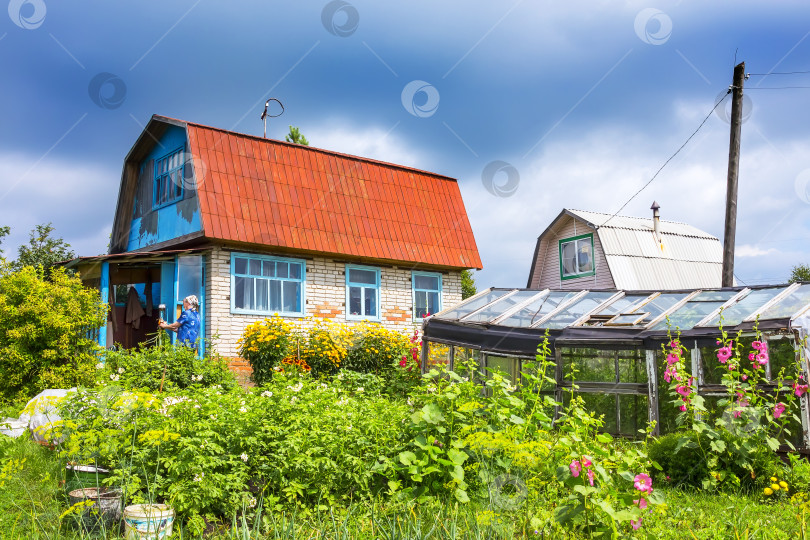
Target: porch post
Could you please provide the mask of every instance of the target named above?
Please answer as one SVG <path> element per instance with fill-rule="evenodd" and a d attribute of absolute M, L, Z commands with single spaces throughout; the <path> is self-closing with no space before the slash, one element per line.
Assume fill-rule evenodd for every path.
<path fill-rule="evenodd" d="M 101 301 L 105 304 L 109 302 L 109 289 L 110 285 L 109 270 L 109 262 L 103 261 L 101 264 L 100 293 Z M 106 349 L 107 345 L 106 341 L 107 333 L 107 316 L 105 316 L 104 323 L 99 330 L 98 343 L 101 347 Z M 109 309 L 114 309 L 114 305 L 109 307 Z"/>

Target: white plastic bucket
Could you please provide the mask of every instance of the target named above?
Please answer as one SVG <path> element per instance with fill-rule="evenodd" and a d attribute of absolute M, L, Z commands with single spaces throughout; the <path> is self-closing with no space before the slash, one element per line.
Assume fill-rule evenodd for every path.
<path fill-rule="evenodd" d="M 154 540 L 163 539 L 171 536 L 175 513 L 172 508 L 164 504 L 144 504 L 127 506 L 124 510 L 125 536 L 126 540 Z"/>

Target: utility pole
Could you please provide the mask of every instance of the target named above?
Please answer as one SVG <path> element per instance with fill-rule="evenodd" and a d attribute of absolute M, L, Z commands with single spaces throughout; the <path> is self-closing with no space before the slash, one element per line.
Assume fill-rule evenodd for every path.
<path fill-rule="evenodd" d="M 738 180 L 743 99 L 744 71 L 745 63 L 741 62 L 734 69 L 732 88 L 732 99 L 730 141 L 728 165 L 726 210 L 725 215 L 725 228 L 723 250 L 722 287 L 732 287 L 734 282 L 734 259 L 737 207 Z"/>

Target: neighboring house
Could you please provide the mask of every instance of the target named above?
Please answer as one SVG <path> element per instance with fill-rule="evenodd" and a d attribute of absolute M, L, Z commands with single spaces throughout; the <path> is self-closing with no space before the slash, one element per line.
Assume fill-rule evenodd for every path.
<path fill-rule="evenodd" d="M 687 224 L 660 220 L 658 216 L 658 205 L 653 203 L 654 218 L 627 217 L 586 211 L 564 209 L 538 238 L 528 280 L 528 288 L 585 289 L 674 290 L 721 287 L 722 247 L 719 239 Z"/>
<path fill-rule="evenodd" d="M 409 331 L 426 316 L 461 301 L 460 272 L 465 269 L 481 269 L 481 262 L 456 179 L 419 170 L 310 147 L 256 137 L 154 115 L 125 159 L 108 255 L 77 258 L 66 265 L 78 269 L 85 283 L 99 288 L 103 299 L 115 306 L 98 342 L 102 344 L 120 343 L 131 348 L 156 329 L 159 303 L 167 306 L 166 320 L 173 321 L 186 294 L 200 297 L 205 339 L 213 339 L 217 352 L 228 357 L 237 356 L 237 341 L 247 324 L 277 314 L 297 321 L 311 316 L 344 322 L 373 321 L 393 329 Z M 136 304 L 133 287 L 146 315 L 129 322 Z"/>

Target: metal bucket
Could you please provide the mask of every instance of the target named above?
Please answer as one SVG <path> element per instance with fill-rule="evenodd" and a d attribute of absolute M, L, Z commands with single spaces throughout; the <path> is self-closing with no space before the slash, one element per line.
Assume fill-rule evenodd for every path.
<path fill-rule="evenodd" d="M 143 504 L 127 506 L 124 510 L 125 540 L 154 540 L 163 539 L 171 536 L 175 513 L 172 508 L 164 504 Z"/>
<path fill-rule="evenodd" d="M 109 470 L 93 465 L 80 465 L 70 464 L 66 466 L 65 492 L 68 494 L 73 490 L 85 488 L 101 488 L 103 479 L 107 478 L 111 474 Z"/>
<path fill-rule="evenodd" d="M 76 514 L 77 525 L 83 530 L 89 532 L 118 530 L 122 512 L 122 493 L 120 489 L 100 488 L 85 488 L 69 491 L 69 502 L 71 506 L 86 501 L 93 502 Z"/>

